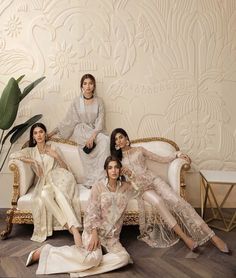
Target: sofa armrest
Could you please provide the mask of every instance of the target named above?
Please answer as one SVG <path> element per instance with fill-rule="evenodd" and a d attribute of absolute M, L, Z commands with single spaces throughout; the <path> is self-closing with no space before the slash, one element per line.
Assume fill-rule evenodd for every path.
<path fill-rule="evenodd" d="M 171 162 L 169 167 L 168 170 L 168 177 L 169 183 L 176 193 L 179 195 L 181 194 L 182 176 L 182 170 L 186 171 L 190 169 L 190 164 L 185 160 L 181 158 L 177 158 Z"/>
<path fill-rule="evenodd" d="M 13 172 L 14 178 L 14 185 L 12 186 L 18 187 L 18 192 L 19 196 L 26 194 L 26 193 L 31 186 L 33 182 L 34 178 L 34 173 L 29 164 L 23 162 L 17 159 L 10 159 L 9 164 L 9 169 Z"/>

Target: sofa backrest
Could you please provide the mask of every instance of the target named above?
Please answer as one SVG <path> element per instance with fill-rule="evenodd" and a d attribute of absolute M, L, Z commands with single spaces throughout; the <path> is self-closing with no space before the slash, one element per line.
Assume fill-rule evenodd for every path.
<path fill-rule="evenodd" d="M 73 141 L 64 140 L 53 138 L 52 140 L 57 147 L 62 153 L 62 155 L 65 161 L 74 175 L 76 179 L 77 183 L 83 183 L 84 177 L 84 172 L 82 163 L 76 143 L 72 142 Z M 157 138 L 147 138 L 135 140 L 131 141 L 132 146 L 141 146 L 152 152 L 153 152 L 161 156 L 167 156 L 180 149 L 178 147 L 173 141 L 163 138 L 155 137 Z M 168 164 L 154 162 L 147 160 L 148 168 L 168 183 Z"/>

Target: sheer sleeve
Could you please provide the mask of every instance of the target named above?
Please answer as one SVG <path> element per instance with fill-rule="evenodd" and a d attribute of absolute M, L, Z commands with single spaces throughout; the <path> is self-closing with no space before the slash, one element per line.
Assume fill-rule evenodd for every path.
<path fill-rule="evenodd" d="M 104 129 L 104 122 L 105 112 L 104 105 L 102 99 L 98 98 L 98 113 L 97 118 L 95 122 L 95 131 L 100 132 Z"/>
<path fill-rule="evenodd" d="M 175 152 L 166 157 L 160 156 L 154 153 L 149 151 L 146 149 L 142 147 L 140 147 L 141 150 L 143 154 L 143 156 L 147 159 L 162 163 L 168 163 L 174 160 L 177 156 L 178 152 Z"/>
<path fill-rule="evenodd" d="M 20 160 L 25 163 L 29 164 L 34 173 L 38 176 L 39 176 L 41 171 L 40 167 L 41 167 L 39 162 L 35 160 L 35 159 L 32 154 L 32 149 L 34 148 L 28 147 L 16 152 L 15 152 L 10 155 L 10 159 L 15 159 Z"/>
<path fill-rule="evenodd" d="M 88 204 L 85 212 L 84 227 L 87 231 L 91 232 L 91 230 L 99 228 L 101 224 L 101 194 L 99 186 L 99 184 L 97 184 L 93 186 L 90 193 L 90 196 L 87 203 Z"/>
<path fill-rule="evenodd" d="M 66 139 L 70 138 L 72 136 L 74 129 L 77 124 L 81 122 L 80 119 L 78 112 L 79 106 L 79 98 L 76 98 L 72 103 L 69 108 L 65 117 L 62 121 L 58 126 L 57 128 L 59 132 L 59 136 Z"/>

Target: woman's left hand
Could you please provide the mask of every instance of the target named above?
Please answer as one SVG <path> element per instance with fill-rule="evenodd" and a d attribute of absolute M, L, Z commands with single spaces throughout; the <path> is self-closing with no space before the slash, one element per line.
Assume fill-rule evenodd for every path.
<path fill-rule="evenodd" d="M 122 167 L 121 170 L 121 175 L 126 175 L 124 176 L 131 177 L 132 176 L 132 172 L 129 168 L 125 167 Z"/>
<path fill-rule="evenodd" d="M 45 151 L 47 155 L 48 155 L 56 159 L 58 158 L 58 153 L 54 150 L 50 147 L 52 146 L 47 146 L 46 151 Z"/>
<path fill-rule="evenodd" d="M 95 139 L 94 136 L 92 136 L 86 141 L 86 145 L 88 148 L 92 148 L 93 147 L 93 143 Z"/>
<path fill-rule="evenodd" d="M 185 159 L 190 165 L 191 161 L 191 160 L 189 156 L 185 154 L 181 153 L 178 155 L 178 159 L 179 158 Z"/>
<path fill-rule="evenodd" d="M 93 230 L 91 239 L 87 248 L 88 251 L 93 251 L 100 247 L 100 242 L 99 237 L 96 230 Z"/>

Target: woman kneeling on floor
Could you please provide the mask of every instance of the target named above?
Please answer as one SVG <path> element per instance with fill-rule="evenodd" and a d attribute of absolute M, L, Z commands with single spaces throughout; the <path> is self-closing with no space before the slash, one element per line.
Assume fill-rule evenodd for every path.
<path fill-rule="evenodd" d="M 84 230 L 82 234 L 81 247 L 73 246 L 54 247 L 48 244 L 30 253 L 26 264 L 27 266 L 39 260 L 39 265 L 36 274 L 70 273 L 72 277 L 80 277 L 102 273 L 110 271 L 119 268 L 132 262 L 128 253 L 119 241 L 119 237 L 123 222 L 124 214 L 126 208 L 129 200 L 137 193 L 130 183 L 123 181 L 120 176 L 122 164 L 116 157 L 109 156 L 105 162 L 104 168 L 107 173 L 107 179 L 100 181 L 92 187 L 91 193 L 84 219 Z M 104 256 L 102 254 L 101 244 L 107 252 Z"/>

